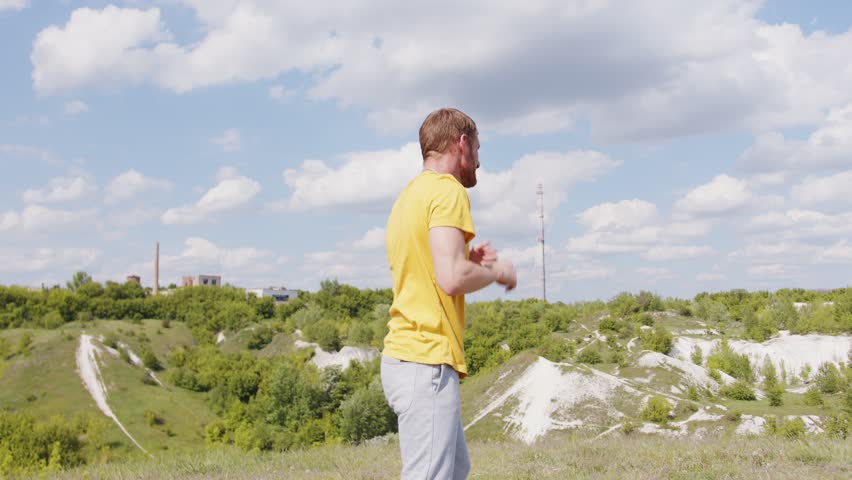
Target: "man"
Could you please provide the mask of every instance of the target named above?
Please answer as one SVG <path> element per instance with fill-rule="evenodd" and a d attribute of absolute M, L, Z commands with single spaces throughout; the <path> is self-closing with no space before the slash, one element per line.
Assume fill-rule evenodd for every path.
<path fill-rule="evenodd" d="M 496 252 L 487 241 L 470 250 L 468 245 L 475 235 L 467 189 L 475 186 L 479 144 L 477 127 L 470 117 L 456 109 L 441 109 L 430 114 L 420 127 L 420 142 L 423 159 L 423 170 L 400 194 L 391 211 L 386 230 L 387 254 L 393 280 L 394 301 L 390 311 L 389 332 L 385 338 L 381 369 L 381 376 L 386 398 L 398 417 L 403 479 L 465 479 L 470 469 L 460 412 L 459 380 L 467 374 L 463 343 L 464 319 L 464 295 L 481 289 L 496 282 L 511 290 L 516 286 L 516 272 L 511 262 L 496 259 Z"/>

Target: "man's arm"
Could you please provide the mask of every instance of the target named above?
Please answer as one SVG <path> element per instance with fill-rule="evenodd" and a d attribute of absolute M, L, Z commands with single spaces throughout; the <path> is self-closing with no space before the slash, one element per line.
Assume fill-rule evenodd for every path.
<path fill-rule="evenodd" d="M 495 281 L 504 285 L 510 290 L 515 287 L 516 279 L 514 268 L 510 262 L 504 261 L 497 261 L 489 266 L 483 266 L 466 259 L 464 235 L 462 231 L 453 227 L 434 227 L 429 230 L 430 245 L 436 277 L 437 284 L 446 293 L 451 296 L 475 292 L 489 285 Z"/>

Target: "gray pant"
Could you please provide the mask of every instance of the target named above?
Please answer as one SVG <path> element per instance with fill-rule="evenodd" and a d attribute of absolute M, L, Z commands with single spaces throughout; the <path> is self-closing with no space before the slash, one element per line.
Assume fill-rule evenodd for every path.
<path fill-rule="evenodd" d="M 469 473 L 470 465 L 461 418 L 459 380 L 457 372 L 448 365 L 430 365 L 403 361 L 383 355 L 381 365 L 381 377 L 385 395 L 389 404 L 398 417 L 400 446 L 402 461 L 402 480 L 422 480 L 465 479 Z"/>

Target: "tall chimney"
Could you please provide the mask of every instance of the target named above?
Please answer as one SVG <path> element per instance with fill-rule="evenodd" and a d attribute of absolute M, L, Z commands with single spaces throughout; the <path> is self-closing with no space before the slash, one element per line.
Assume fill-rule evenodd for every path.
<path fill-rule="evenodd" d="M 158 294 L 159 284 L 159 243 L 157 240 L 156 245 L 156 250 L 154 270 L 154 279 L 153 294 L 156 295 Z"/>

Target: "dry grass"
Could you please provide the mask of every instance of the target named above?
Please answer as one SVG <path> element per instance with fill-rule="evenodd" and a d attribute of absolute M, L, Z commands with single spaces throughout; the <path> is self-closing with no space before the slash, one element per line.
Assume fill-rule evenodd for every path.
<path fill-rule="evenodd" d="M 531 446 L 510 442 L 469 442 L 473 467 L 471 478 L 490 479 L 678 479 L 847 479 L 852 477 L 852 441 L 813 437 L 803 441 L 793 441 L 767 437 L 744 437 L 698 440 L 676 440 L 644 436 L 615 436 L 594 441 L 578 437 L 565 435 L 552 437 L 544 442 Z M 295 478 L 316 479 L 399 479 L 399 453 L 397 444 L 392 436 L 389 442 L 358 446 L 330 446 L 277 454 L 251 454 L 229 449 L 160 457 L 155 460 L 87 467 L 65 473 L 55 478 L 122 479 L 230 479 L 234 480 Z"/>

